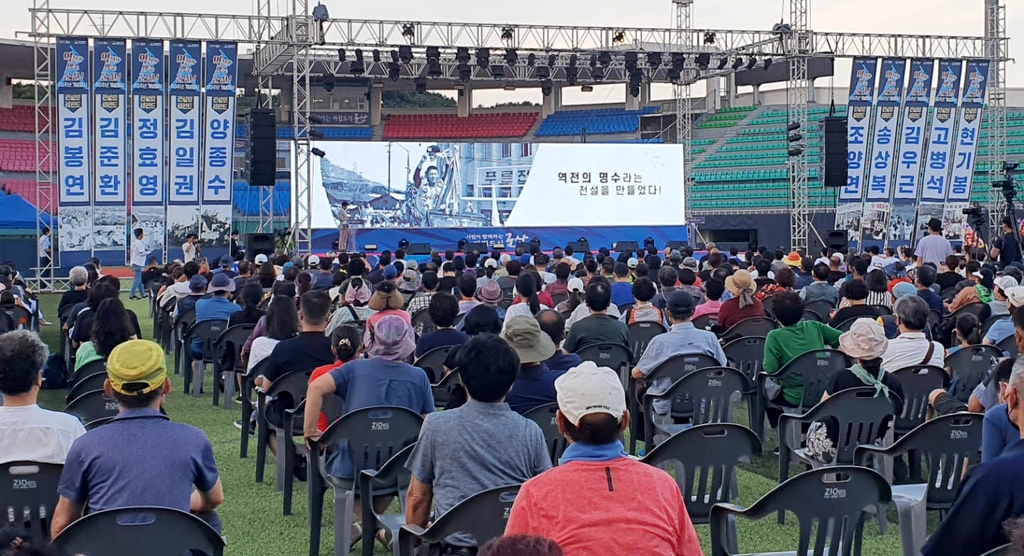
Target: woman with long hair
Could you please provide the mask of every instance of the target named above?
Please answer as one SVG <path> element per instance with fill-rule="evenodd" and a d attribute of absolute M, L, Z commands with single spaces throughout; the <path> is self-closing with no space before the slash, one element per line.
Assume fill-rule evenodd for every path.
<path fill-rule="evenodd" d="M 247 365 L 247 370 L 251 370 L 254 366 L 264 359 L 270 356 L 275 346 L 281 341 L 296 336 L 300 330 L 298 312 L 292 299 L 276 295 L 270 302 L 267 313 L 260 322 L 264 324 L 261 328 L 258 324 L 253 334 L 261 334 L 252 340 Z"/>
<path fill-rule="evenodd" d="M 92 323 L 91 339 L 80 346 L 76 353 L 75 370 L 93 361 L 104 360 L 115 347 L 131 339 L 137 339 L 131 329 L 131 322 L 122 302 L 116 297 L 109 297 L 102 300 L 97 307 Z"/>
<path fill-rule="evenodd" d="M 526 315 L 533 316 L 542 310 L 549 309 L 549 306 L 541 303 L 538 296 L 539 286 L 538 281 L 535 274 L 528 272 L 523 272 L 516 280 L 516 290 L 520 303 L 516 303 L 510 306 L 506 311 L 504 322 L 506 323 L 515 316 L 522 316 Z"/>
<path fill-rule="evenodd" d="M 893 298 L 888 289 L 888 283 L 886 273 L 879 269 L 872 269 L 865 277 L 865 282 L 868 287 L 868 296 L 866 303 L 872 306 L 882 306 L 893 309 Z"/>
<path fill-rule="evenodd" d="M 245 324 L 256 324 L 265 313 L 258 308 L 263 299 L 263 289 L 258 282 L 250 281 L 245 283 L 238 295 L 238 300 L 242 306 L 242 310 L 231 314 L 228 321 L 228 327 Z"/>
<path fill-rule="evenodd" d="M 268 261 L 261 264 L 257 273 L 257 281 L 262 288 L 266 290 L 272 289 L 276 281 L 277 275 L 274 264 Z"/>
<path fill-rule="evenodd" d="M 305 293 L 311 290 L 313 285 L 313 277 L 311 273 L 306 271 L 299 273 L 296 279 L 297 292 L 296 297 L 296 301 Z"/>
<path fill-rule="evenodd" d="M 947 356 L 966 347 L 981 344 L 982 342 L 981 324 L 977 316 L 967 313 L 957 317 L 954 330 L 958 341 L 958 345 L 952 347 L 947 350 Z"/>

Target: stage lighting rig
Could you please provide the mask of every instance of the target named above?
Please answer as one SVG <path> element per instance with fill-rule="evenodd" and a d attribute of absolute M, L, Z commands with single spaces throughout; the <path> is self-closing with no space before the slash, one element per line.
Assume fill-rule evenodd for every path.
<path fill-rule="evenodd" d="M 787 141 L 790 146 L 787 153 L 789 157 L 796 157 L 802 155 L 804 151 L 804 147 L 799 142 L 803 140 L 803 136 L 799 132 L 802 126 L 797 122 L 792 122 L 787 125 Z"/>
<path fill-rule="evenodd" d="M 547 63 L 548 67 L 553 68 L 556 66 L 558 60 L 558 56 L 555 54 L 549 54 L 548 56 Z"/>
<path fill-rule="evenodd" d="M 399 47 L 399 57 L 403 64 L 410 64 L 414 56 L 411 47 L 407 45 L 403 45 Z"/>
<path fill-rule="evenodd" d="M 496 64 L 492 66 L 491 65 L 490 70 L 491 76 L 496 80 L 504 79 L 505 75 L 504 66 L 502 65 Z"/>
<path fill-rule="evenodd" d="M 616 30 L 613 35 L 613 43 L 621 43 L 625 42 L 625 32 L 621 30 Z"/>
<path fill-rule="evenodd" d="M 443 73 L 441 66 L 438 62 L 429 62 L 427 65 L 427 75 L 432 78 L 439 78 Z"/>
<path fill-rule="evenodd" d="M 322 150 L 314 147 L 310 151 L 310 153 L 318 157 L 322 158 L 327 154 Z"/>
<path fill-rule="evenodd" d="M 411 42 L 415 38 L 416 30 L 416 25 L 410 22 L 402 25 L 402 36 Z"/>
<path fill-rule="evenodd" d="M 590 57 L 589 63 L 589 67 L 593 69 L 597 67 L 597 55 L 593 53 Z"/>
<path fill-rule="evenodd" d="M 733 62 L 731 66 L 733 70 L 739 70 L 743 65 L 743 58 L 741 57 L 737 57 Z"/>
<path fill-rule="evenodd" d="M 603 68 L 594 68 L 591 72 L 592 79 L 596 82 L 600 82 L 604 80 L 605 74 Z"/>
<path fill-rule="evenodd" d="M 336 76 L 332 73 L 328 73 L 321 76 L 321 83 L 325 91 L 329 93 L 333 91 L 336 83 Z"/>
<path fill-rule="evenodd" d="M 706 71 L 709 66 L 711 57 L 709 53 L 702 53 L 697 55 L 695 61 L 698 67 L 702 71 Z"/>
<path fill-rule="evenodd" d="M 543 96 L 550 96 L 553 90 L 553 82 L 549 79 L 544 79 L 541 83 L 541 90 Z"/>
<path fill-rule="evenodd" d="M 566 80 L 567 84 L 572 85 L 577 84 L 578 80 L 578 76 L 579 70 L 577 66 L 571 66 L 565 69 Z"/>
<path fill-rule="evenodd" d="M 624 55 L 625 67 L 627 71 L 631 72 L 637 68 L 638 56 L 636 52 L 626 52 Z"/>
<path fill-rule="evenodd" d="M 584 83 L 581 87 L 581 92 L 588 93 L 593 92 L 593 85 Z"/>
<path fill-rule="evenodd" d="M 394 62 L 389 64 L 388 76 L 391 80 L 396 82 L 399 81 L 401 74 L 401 68 L 399 64 Z"/>
<path fill-rule="evenodd" d="M 527 66 L 530 67 L 534 67 L 536 63 L 536 58 L 535 54 L 531 53 L 530 53 L 527 58 Z"/>
<path fill-rule="evenodd" d="M 346 50 L 343 48 L 339 48 L 338 51 L 338 58 L 340 63 L 344 63 L 346 60 Z"/>
<path fill-rule="evenodd" d="M 771 67 L 773 63 L 773 59 L 771 58 L 766 58 L 763 63 L 763 70 L 767 70 Z"/>
<path fill-rule="evenodd" d="M 514 27 L 510 26 L 504 26 L 501 30 L 501 34 L 500 36 L 501 40 L 508 42 L 513 40 L 514 38 L 515 31 Z"/>
<path fill-rule="evenodd" d="M 309 129 L 308 134 L 309 137 L 316 140 L 320 140 L 324 139 L 324 134 L 318 130 L 314 129 Z"/>
<path fill-rule="evenodd" d="M 417 77 L 415 81 L 415 89 L 418 94 L 425 94 L 427 91 L 427 83 L 425 78 L 421 77 Z"/>
<path fill-rule="evenodd" d="M 606 69 L 610 66 L 612 59 L 611 55 L 608 51 L 604 51 L 599 54 L 598 60 L 602 68 Z"/>
<path fill-rule="evenodd" d="M 455 59 L 461 64 L 468 64 L 471 59 L 470 53 L 468 47 L 458 47 L 456 53 Z"/>
<path fill-rule="evenodd" d="M 748 60 L 746 65 L 746 69 L 749 70 L 753 69 L 757 63 L 757 58 L 752 55 L 751 55 Z"/>
<path fill-rule="evenodd" d="M 374 63 L 380 63 L 381 61 L 381 53 L 379 49 L 375 49 L 372 51 L 372 55 Z"/>
<path fill-rule="evenodd" d="M 398 51 L 394 50 L 390 50 L 390 55 L 392 62 L 392 63 L 397 64 L 399 63 L 400 59 Z"/>
<path fill-rule="evenodd" d="M 472 68 L 467 64 L 461 64 L 458 66 L 459 80 L 463 83 L 469 83 L 471 79 L 472 75 Z"/>
<path fill-rule="evenodd" d="M 724 70 L 725 68 L 728 64 L 728 58 L 726 57 L 721 57 L 718 64 L 717 69 L 720 70 Z"/>
<path fill-rule="evenodd" d="M 489 53 L 489 48 L 479 48 L 476 53 L 476 57 L 477 65 L 482 69 L 486 69 L 490 66 Z"/>
<path fill-rule="evenodd" d="M 651 69 L 656 69 L 662 64 L 663 60 L 662 53 L 658 52 L 649 52 L 646 54 L 647 64 Z"/>
<path fill-rule="evenodd" d="M 717 37 L 715 32 L 709 31 L 704 33 L 704 39 L 703 41 L 704 45 L 714 45 Z"/>
<path fill-rule="evenodd" d="M 440 51 L 438 47 L 427 47 L 425 53 L 426 59 L 428 63 L 433 62 L 439 62 L 440 55 Z"/>
<path fill-rule="evenodd" d="M 518 62 L 518 54 L 514 48 L 510 48 L 506 50 L 505 58 L 506 64 L 510 66 L 515 66 Z"/>
<path fill-rule="evenodd" d="M 549 79 L 551 74 L 551 68 L 547 66 L 539 66 L 534 70 L 534 74 L 537 79 L 542 80 Z"/>

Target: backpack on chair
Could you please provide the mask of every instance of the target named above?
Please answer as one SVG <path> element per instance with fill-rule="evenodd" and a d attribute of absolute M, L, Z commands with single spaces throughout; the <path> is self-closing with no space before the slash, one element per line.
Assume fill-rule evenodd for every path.
<path fill-rule="evenodd" d="M 66 389 L 68 385 L 68 374 L 64 359 L 59 353 L 49 354 L 42 371 L 44 380 L 42 385 L 42 389 Z"/>

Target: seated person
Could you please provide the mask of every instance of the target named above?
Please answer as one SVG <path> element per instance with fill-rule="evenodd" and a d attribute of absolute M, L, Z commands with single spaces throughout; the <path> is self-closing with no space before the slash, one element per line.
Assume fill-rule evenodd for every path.
<path fill-rule="evenodd" d="M 660 324 L 667 324 L 663 311 L 654 306 L 651 301 L 654 297 L 656 292 L 654 284 L 648 277 L 640 277 L 633 282 L 632 289 L 632 294 L 636 301 L 634 305 L 619 317 L 619 321 L 627 325 L 637 322 L 656 322 Z"/>
<path fill-rule="evenodd" d="M 628 427 L 630 418 L 621 381 L 614 370 L 587 362 L 569 371 L 555 382 L 559 409 L 556 418 L 559 430 L 570 442 L 556 467 L 526 482 L 515 499 L 505 531 L 506 535 L 529 534 L 553 539 L 568 556 L 594 556 L 634 554 L 700 556 L 702 550 L 675 480 L 664 471 L 627 457 L 619 437 Z M 578 496 L 584 492 L 587 503 L 580 507 Z"/>
<path fill-rule="evenodd" d="M 567 352 L 577 352 L 581 349 L 590 345 L 603 344 L 618 344 L 624 346 L 630 346 L 628 327 L 607 312 L 612 300 L 611 289 L 605 282 L 593 281 L 586 289 L 586 304 L 591 314 L 574 323 L 570 329 L 563 346 Z"/>
<path fill-rule="evenodd" d="M 704 283 L 705 302 L 697 305 L 693 319 L 706 315 L 717 316 L 722 304 L 721 298 L 725 292 L 725 282 L 717 278 L 711 278 Z"/>
<path fill-rule="evenodd" d="M 198 274 L 191 278 L 188 282 L 189 293 L 178 300 L 174 310 L 173 317 L 177 318 L 177 316 L 182 315 L 190 311 L 194 311 L 195 307 L 197 301 L 206 297 L 208 284 L 207 279 L 202 274 Z"/>
<path fill-rule="evenodd" d="M 368 318 L 377 312 L 367 306 L 372 294 L 366 281 L 361 277 L 356 276 L 348 281 L 343 294 L 343 302 L 333 313 L 326 331 L 329 334 L 342 325 L 348 323 L 365 324 Z"/>
<path fill-rule="evenodd" d="M 905 367 L 920 365 L 933 365 L 944 368 L 945 352 L 944 348 L 939 342 L 931 341 L 927 338 L 924 331 L 928 324 L 929 304 L 919 296 L 898 297 L 894 309 L 894 314 L 899 333 L 895 339 L 891 340 L 883 357 L 883 367 L 892 372 Z"/>
<path fill-rule="evenodd" d="M 330 337 L 333 350 L 337 358 L 337 362 L 320 366 L 313 370 L 310 376 L 309 383 L 311 384 L 319 378 L 344 364 L 357 359 L 362 359 L 364 355 L 362 341 L 363 334 L 357 327 L 350 325 L 343 325 L 334 330 Z M 320 412 L 316 424 L 317 431 L 321 433 L 325 431 L 329 425 L 326 413 Z M 307 398 L 310 391 L 307 390 Z"/>
<path fill-rule="evenodd" d="M 43 383 L 42 370 L 48 356 L 48 349 L 36 333 L 26 330 L 17 330 L 3 334 L 0 344 L 0 398 L 0 447 L 0 464 L 16 461 L 30 461 L 42 463 L 63 464 L 73 442 L 87 431 L 75 416 L 66 413 L 44 410 L 38 404 L 38 396 Z"/>
<path fill-rule="evenodd" d="M 837 307 L 839 300 L 839 294 L 834 286 L 828 282 L 829 276 L 829 267 L 822 263 L 814 264 L 813 271 L 813 282 L 809 284 L 800 290 L 800 297 L 804 300 L 805 304 L 809 304 L 821 302 L 827 303 L 832 307 Z"/>
<path fill-rule="evenodd" d="M 565 333 L 565 319 L 559 312 L 552 310 L 545 310 L 537 314 L 536 318 L 541 329 L 552 341 L 557 348 L 554 354 L 543 363 L 552 371 L 565 371 L 580 364 L 582 360 L 577 354 L 566 352 L 558 346 L 562 343 Z"/>
<path fill-rule="evenodd" d="M 130 332 L 132 324 L 122 302 L 117 298 L 107 298 L 102 301 L 96 310 L 92 330 L 91 340 L 82 344 L 75 354 L 75 371 L 94 361 L 103 361 L 115 347 L 130 339 L 138 339 Z"/>
<path fill-rule="evenodd" d="M 768 333 L 765 343 L 765 352 L 762 370 L 770 375 L 777 373 L 789 363 L 803 353 L 828 347 L 838 348 L 841 332 L 823 323 L 813 320 L 801 320 L 804 310 L 804 302 L 796 292 L 784 292 L 774 296 L 774 313 L 781 327 Z M 773 379 L 769 379 L 766 388 L 769 399 L 781 404 L 799 408 L 804 396 L 803 381 L 800 376 L 792 376 L 778 383 Z M 780 413 L 776 411 L 768 411 L 768 415 L 774 426 Z"/>
<path fill-rule="evenodd" d="M 985 391 L 997 391 L 996 398 L 998 405 L 994 405 L 986 410 L 983 422 L 982 449 L 982 463 L 989 461 L 1006 453 L 1015 451 L 1021 447 L 1021 434 L 1011 417 L 1006 401 L 1006 392 L 1015 359 L 1004 359 L 999 362 L 984 382 L 980 386 Z"/>
<path fill-rule="evenodd" d="M 513 411 L 523 414 L 536 407 L 555 401 L 554 380 L 563 373 L 552 371 L 543 363 L 554 354 L 557 348 L 547 335 L 543 333 L 536 319 L 528 316 L 521 316 L 508 320 L 501 335 L 515 351 L 520 360 L 520 369 L 512 388 L 506 397 L 506 402 Z"/>
<path fill-rule="evenodd" d="M 372 327 L 383 317 L 389 315 L 397 315 L 407 322 L 411 324 L 411 315 L 402 308 L 405 306 L 405 299 L 394 283 L 389 280 L 384 280 L 377 285 L 368 303 L 369 309 L 377 312 L 367 317 L 367 327 Z"/>
<path fill-rule="evenodd" d="M 869 290 L 866 282 L 862 280 L 852 280 L 846 284 L 845 297 L 846 306 L 845 306 L 834 313 L 829 323 L 829 326 L 836 327 L 847 320 L 861 317 L 876 318 L 879 316 L 877 309 L 871 306 L 867 305 L 867 299 L 869 294 Z"/>
<path fill-rule="evenodd" d="M 437 327 L 436 331 L 421 336 L 416 344 L 415 357 L 418 358 L 435 349 L 447 346 L 458 346 L 467 342 L 470 338 L 463 332 L 455 329 L 455 322 L 460 310 L 460 304 L 452 295 L 445 292 L 439 292 L 431 297 L 428 312 L 433 322 Z"/>
<path fill-rule="evenodd" d="M 1006 300 L 1005 305 L 1008 309 L 1007 312 L 1012 318 L 997 320 L 990 327 L 984 338 L 982 343 L 989 345 L 993 345 L 997 344 L 1006 338 L 1014 334 L 1015 326 L 1013 317 L 1024 304 L 1024 286 L 1014 286 L 1006 289 L 1005 292 L 997 287 L 997 297 L 1004 293 Z M 1013 279 L 1010 277 L 1002 277 L 1007 278 Z"/>
<path fill-rule="evenodd" d="M 460 407 L 427 415 L 406 466 L 412 475 L 408 491 L 405 511 L 407 524 L 426 527 L 433 513 L 436 519 L 465 499 L 484 490 L 521 483 L 551 468 L 551 461 L 544 435 L 537 424 L 512 411 L 504 401 L 515 381 L 519 368 L 518 355 L 502 338 L 481 334 L 460 348 L 457 365 L 469 399 Z M 472 554 L 475 543 L 470 535 L 456 534 L 444 540 L 448 550 Z"/>
<path fill-rule="evenodd" d="M 159 409 L 171 389 L 164 352 L 158 344 L 147 340 L 131 340 L 116 347 L 108 358 L 105 392 L 118 402 L 119 412 L 112 421 L 83 435 L 74 442 L 65 462 L 58 489 L 60 499 L 53 513 L 51 535 L 55 537 L 74 521 L 82 517 L 87 506 L 91 512 L 135 506 L 159 506 L 194 513 L 220 532 L 220 520 L 214 510 L 224 501 L 223 490 L 210 442 L 203 431 L 188 425 L 172 422 Z"/>
<path fill-rule="evenodd" d="M 475 296 L 477 289 L 477 283 L 475 278 L 467 274 L 462 276 L 459 280 L 458 285 L 458 292 L 460 297 L 458 301 L 458 315 L 463 315 L 474 308 L 481 303 Z"/>
<path fill-rule="evenodd" d="M 988 374 L 982 382 L 978 384 L 971 393 L 967 405 L 953 395 L 954 389 L 952 385 L 947 389 L 935 389 L 929 396 L 929 404 L 936 415 L 945 415 L 958 412 L 987 413 L 992 408 L 1004 402 L 1005 386 L 1009 379 L 1015 358 L 1007 358 L 999 361 Z"/>
<path fill-rule="evenodd" d="M 762 303 L 755 297 L 756 285 L 749 272 L 745 270 L 739 270 L 725 279 L 725 288 L 732 294 L 732 298 L 722 303 L 718 312 L 717 325 L 723 331 L 748 318 L 761 317 L 766 316 Z"/>
<path fill-rule="evenodd" d="M 613 271 L 614 275 L 614 281 L 611 285 L 611 303 L 617 306 L 621 306 L 635 301 L 632 294 L 632 289 L 630 269 L 626 263 L 619 262 L 615 264 Z"/>
<path fill-rule="evenodd" d="M 981 325 L 978 319 L 974 314 L 966 313 L 956 317 L 954 332 L 957 339 L 957 345 L 953 346 L 947 350 L 947 356 L 952 354 L 966 347 L 972 346 L 980 344 L 982 339 L 981 330 Z"/>
<path fill-rule="evenodd" d="M 231 295 L 234 291 L 235 283 L 225 271 L 214 275 L 208 286 L 207 292 L 209 297 L 197 300 L 195 307 L 196 323 L 211 321 L 223 321 L 227 322 L 234 313 L 242 311 L 241 307 L 231 301 Z M 193 337 L 191 346 L 192 362 L 193 368 L 201 368 L 203 364 L 203 338 Z"/>

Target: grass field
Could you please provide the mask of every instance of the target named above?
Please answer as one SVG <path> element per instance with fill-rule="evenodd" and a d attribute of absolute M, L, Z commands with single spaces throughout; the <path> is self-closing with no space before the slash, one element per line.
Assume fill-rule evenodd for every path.
<path fill-rule="evenodd" d="M 304 483 L 298 483 L 294 492 L 293 515 L 282 517 L 282 498 L 274 486 L 273 456 L 268 457 L 265 483 L 255 483 L 255 441 L 250 443 L 249 459 L 239 459 L 239 432 L 231 423 L 240 416 L 239 405 L 230 411 L 212 406 L 212 377 L 207 373 L 205 393 L 200 399 L 181 393 L 183 384 L 182 375 L 172 375 L 174 389 L 164 404 L 171 418 L 203 429 L 211 440 L 224 487 L 226 500 L 220 511 L 228 544 L 227 555 L 246 556 L 259 554 L 296 556 L 308 553 L 308 528 L 307 493 Z M 743 552 L 795 550 L 798 532 L 795 519 L 789 518 L 785 526 L 778 526 L 774 518 L 738 524 L 740 548 Z M 764 447 L 764 454 L 739 473 L 740 505 L 748 505 L 777 485 L 778 469 L 777 458 L 771 454 L 774 444 Z M 889 535 L 880 537 L 875 519 L 867 525 L 863 553 L 875 556 L 895 556 L 901 554 L 898 525 L 890 512 Z M 321 555 L 333 554 L 333 507 L 329 493 L 325 498 L 324 522 Z M 137 312 L 145 337 L 151 338 L 152 325 L 146 301 L 132 301 L 123 296 L 129 308 Z M 41 404 L 58 411 L 64 407 L 64 391 L 44 391 Z M 59 295 L 42 295 L 41 304 L 46 315 L 55 322 Z M 54 325 L 42 328 L 41 335 L 54 352 L 59 347 L 59 327 Z M 710 536 L 708 526 L 698 524 L 697 529 L 705 554 L 710 554 Z M 746 409 L 741 407 L 735 414 L 745 420 Z M 376 554 L 386 554 L 378 544 Z M 352 554 L 360 554 L 358 544 Z M 168 356 L 169 367 L 174 357 Z"/>

